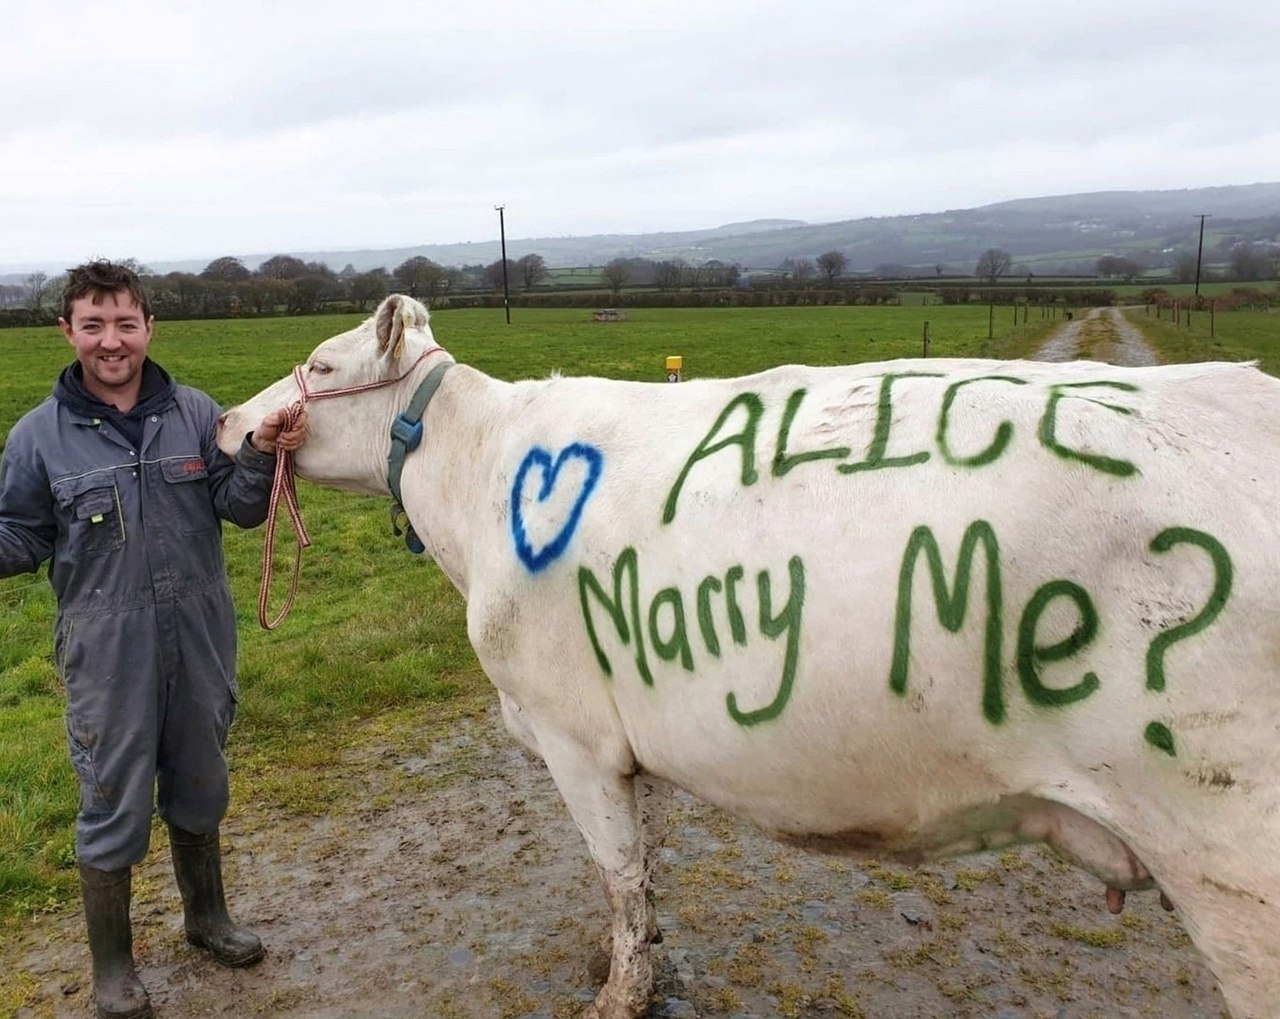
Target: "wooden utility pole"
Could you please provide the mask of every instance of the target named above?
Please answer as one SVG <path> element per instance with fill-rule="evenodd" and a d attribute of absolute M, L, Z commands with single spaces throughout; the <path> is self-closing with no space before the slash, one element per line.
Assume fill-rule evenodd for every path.
<path fill-rule="evenodd" d="M 1198 249 L 1197 254 L 1195 285 L 1194 293 L 1197 299 L 1200 291 L 1201 271 L 1204 230 L 1204 221 L 1211 214 L 1195 214 L 1200 220 Z"/>
<path fill-rule="evenodd" d="M 495 210 L 499 212 L 500 224 L 502 277 L 505 315 L 506 323 L 510 325 L 510 316 L 509 293 L 507 259 L 505 245 L 505 230 L 504 213 L 505 205 L 495 205 Z"/>

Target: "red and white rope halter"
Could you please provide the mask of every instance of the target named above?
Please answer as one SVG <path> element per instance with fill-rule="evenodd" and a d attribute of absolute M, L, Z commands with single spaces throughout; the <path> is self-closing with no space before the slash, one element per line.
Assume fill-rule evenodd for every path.
<path fill-rule="evenodd" d="M 296 480 L 292 451 L 277 448 L 275 470 L 266 523 L 263 559 L 263 572 L 258 601 L 258 621 L 263 628 L 273 630 L 281 624 L 291 609 L 296 598 L 301 566 L 302 550 L 310 545 L 311 541 L 304 525 L 296 494 Z M 283 498 L 296 536 L 295 556 L 289 590 L 284 604 L 274 619 L 269 618 L 268 599 L 272 579 L 276 524 L 280 502 Z M 429 355 L 444 348 L 433 346 L 426 350 L 398 377 L 360 385 L 309 393 L 303 375 L 304 365 L 295 365 L 293 374 L 302 397 L 285 409 L 285 419 L 280 428 L 282 432 L 295 428 L 305 406 L 310 401 L 346 396 L 394 385 L 402 381 Z"/>

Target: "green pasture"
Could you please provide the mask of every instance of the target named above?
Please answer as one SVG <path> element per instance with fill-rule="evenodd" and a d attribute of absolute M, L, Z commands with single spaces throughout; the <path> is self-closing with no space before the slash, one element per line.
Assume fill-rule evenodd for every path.
<path fill-rule="evenodd" d="M 547 270 L 547 275 L 540 281 L 539 286 L 545 287 L 566 286 L 597 286 L 602 290 L 607 289 L 602 280 L 602 268 L 594 266 L 588 267 L 576 267 L 552 268 Z M 522 289 L 517 284 L 517 289 Z"/>
<path fill-rule="evenodd" d="M 1140 299 L 1142 294 L 1153 289 L 1159 289 L 1177 298 L 1193 299 L 1197 293 L 1195 283 L 1178 283 L 1171 280 L 1139 277 L 1133 284 L 1117 280 L 1113 282 L 1101 281 L 1101 285 L 1113 291 L 1122 299 Z M 1205 299 L 1229 295 L 1235 290 L 1243 288 L 1257 289 L 1265 292 L 1274 291 L 1274 283 L 1268 281 L 1250 284 L 1228 281 L 1203 281 L 1199 287 L 1199 296 Z"/>
<path fill-rule="evenodd" d="M 1157 319 L 1154 309 L 1140 306 L 1125 310 L 1127 318 L 1142 330 L 1147 339 L 1164 362 L 1190 362 L 1210 360 L 1240 361 L 1257 359 L 1266 372 L 1280 376 L 1280 311 L 1237 311 L 1227 312 L 1191 311 L 1189 325 L 1184 310 L 1175 324 L 1168 309 Z"/>
<path fill-rule="evenodd" d="M 828 306 L 772 308 L 627 309 L 627 321 L 598 324 L 585 309 L 514 309 L 508 326 L 501 310 L 475 309 L 436 311 L 432 320 L 437 340 L 460 359 L 500 378 L 542 377 L 553 371 L 637 380 L 662 380 L 665 355 L 683 355 L 686 377 L 719 377 L 750 373 L 782 363 L 830 364 L 921 355 L 924 322 L 930 322 L 930 356 L 1010 356 L 1033 345 L 1056 322 L 1031 314 L 1028 324 L 1014 330 L 1012 308 L 995 308 L 993 338 L 988 340 L 988 307 L 894 307 Z M 225 405 L 249 396 L 302 360 L 317 341 L 358 324 L 364 315 L 158 323 L 151 353 L 181 381 L 203 388 Z M 70 359 L 70 349 L 55 328 L 0 330 L 0 344 L 10 369 L 0 381 L 0 439 L 20 414 L 48 394 L 56 371 Z"/>
<path fill-rule="evenodd" d="M 372 731 L 387 734 L 447 726 L 461 714 L 485 709 L 491 694 L 466 640 L 463 602 L 431 562 L 411 556 L 388 526 L 388 503 L 302 485 L 299 496 L 314 545 L 306 552 L 298 603 L 281 629 L 267 633 L 256 625 L 257 588 L 262 568 L 262 531 L 226 530 L 228 569 L 240 615 L 240 711 L 231 742 L 234 811 L 257 817 L 306 816 L 370 794 L 334 765 L 342 748 Z M 1015 328 L 1012 308 L 996 308 L 991 339 L 987 307 L 632 309 L 623 323 L 595 323 L 587 310 L 514 310 L 508 326 L 500 310 L 443 311 L 432 317 L 437 339 L 458 358 L 501 378 L 543 377 L 552 371 L 661 382 L 666 355 L 681 354 L 686 378 L 740 375 L 787 363 L 831 364 L 919 356 L 925 321 L 929 322 L 932 356 L 1024 357 L 1061 321 L 1037 317 Z M 73 833 L 77 794 L 64 744 L 62 691 L 51 657 L 52 599 L 42 572 L 0 581 L 0 927 L 42 910 L 62 909 L 74 894 Z M 355 325 L 361 316 L 159 323 L 151 353 L 181 381 L 203 388 L 224 404 L 238 402 L 285 373 L 321 339 Z M 0 438 L 27 409 L 45 397 L 58 370 L 70 360 L 70 349 L 54 329 L 0 331 Z M 1220 327 L 1233 357 L 1266 357 L 1274 346 L 1265 331 Z M 276 570 L 282 584 L 293 555 L 284 520 Z"/>

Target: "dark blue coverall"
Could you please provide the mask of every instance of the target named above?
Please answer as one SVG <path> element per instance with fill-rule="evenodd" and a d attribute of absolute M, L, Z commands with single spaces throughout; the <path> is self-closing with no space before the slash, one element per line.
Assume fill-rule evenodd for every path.
<path fill-rule="evenodd" d="M 249 528 L 265 520 L 276 458 L 245 443 L 234 461 L 219 451 L 214 438 L 220 408 L 206 393 L 174 383 L 153 361 L 144 363 L 151 391 L 129 429 L 67 397 L 66 370 L 51 396 L 19 420 L 9 433 L 0 467 L 0 577 L 36 570 L 46 559 L 58 606 L 54 642 L 57 667 L 67 686 L 67 740 L 81 790 L 76 842 L 79 863 L 108 872 L 139 864 L 148 849 L 153 803 L 167 822 L 189 832 L 212 833 L 225 815 L 229 797 L 225 741 L 236 709 L 236 619 L 223 560 L 221 520 Z M 140 432 L 140 443 L 130 441 L 128 431 Z"/>

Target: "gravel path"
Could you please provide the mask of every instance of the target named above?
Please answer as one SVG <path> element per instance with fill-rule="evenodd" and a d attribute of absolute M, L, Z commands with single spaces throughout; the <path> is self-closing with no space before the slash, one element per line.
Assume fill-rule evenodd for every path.
<path fill-rule="evenodd" d="M 1126 366 L 1145 366 L 1158 364 L 1158 359 L 1137 328 L 1130 323 L 1119 308 L 1093 308 L 1082 317 L 1066 322 L 1054 332 L 1033 356 L 1034 361 L 1063 362 L 1075 360 L 1091 360 Z"/>

